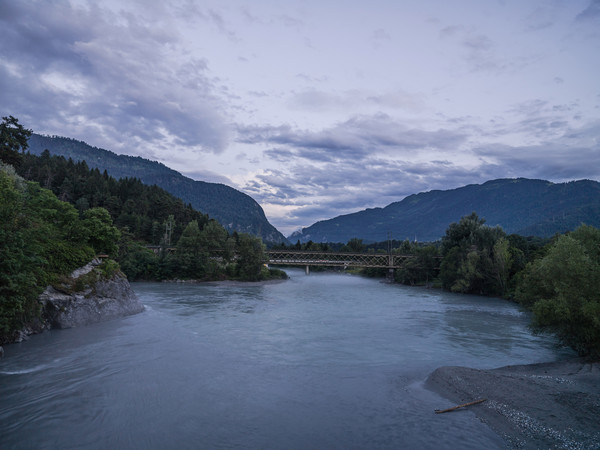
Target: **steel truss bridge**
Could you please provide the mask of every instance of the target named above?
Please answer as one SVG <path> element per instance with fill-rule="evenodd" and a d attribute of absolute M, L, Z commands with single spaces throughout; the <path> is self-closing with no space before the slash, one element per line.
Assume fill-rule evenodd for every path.
<path fill-rule="evenodd" d="M 388 268 L 391 273 L 395 269 L 404 267 L 409 261 L 416 259 L 414 255 L 379 254 L 373 253 L 335 253 L 300 251 L 284 251 L 271 250 L 266 252 L 269 266 L 270 265 L 305 266 L 308 275 L 310 266 L 320 266 L 350 268 Z"/>
<path fill-rule="evenodd" d="M 321 252 L 286 250 L 270 250 L 265 252 L 266 259 L 265 263 L 270 265 L 293 266 L 304 266 L 308 275 L 310 266 L 349 268 L 388 268 L 389 274 L 393 274 L 394 269 L 404 268 L 407 263 L 415 260 L 415 255 L 402 255 L 386 253 L 343 253 Z M 162 250 L 160 246 L 150 246 L 147 247 L 157 253 Z M 433 257 L 436 261 L 436 269 L 439 269 L 440 257 Z M 170 253 L 176 249 L 170 247 L 165 250 Z"/>

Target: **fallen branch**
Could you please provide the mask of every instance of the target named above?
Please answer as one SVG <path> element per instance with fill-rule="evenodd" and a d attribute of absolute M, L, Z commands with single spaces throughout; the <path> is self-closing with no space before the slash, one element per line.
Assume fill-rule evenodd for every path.
<path fill-rule="evenodd" d="M 478 400 L 460 405 L 450 408 L 442 410 L 435 409 L 435 413 L 437 414 L 449 412 L 457 409 L 477 404 L 481 403 L 487 400 L 488 399 L 481 399 L 479 400 Z"/>

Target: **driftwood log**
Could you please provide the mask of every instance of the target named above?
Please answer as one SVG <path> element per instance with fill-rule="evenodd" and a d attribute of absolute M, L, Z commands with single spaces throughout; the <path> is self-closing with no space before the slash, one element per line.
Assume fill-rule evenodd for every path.
<path fill-rule="evenodd" d="M 446 409 L 442 410 L 436 409 L 435 412 L 437 414 L 444 413 L 452 411 L 465 407 L 481 403 L 487 400 L 488 399 L 481 399 L 479 400 L 473 401 Z"/>

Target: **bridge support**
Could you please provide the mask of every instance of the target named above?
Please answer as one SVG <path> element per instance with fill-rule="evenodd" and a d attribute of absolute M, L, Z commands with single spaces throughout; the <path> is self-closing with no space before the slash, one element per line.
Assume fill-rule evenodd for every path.
<path fill-rule="evenodd" d="M 310 266 L 308 265 L 305 266 L 305 271 L 306 275 L 309 275 L 310 273 Z"/>
<path fill-rule="evenodd" d="M 390 267 L 386 276 L 387 281 L 391 283 L 392 282 L 394 282 L 394 268 L 392 268 Z"/>

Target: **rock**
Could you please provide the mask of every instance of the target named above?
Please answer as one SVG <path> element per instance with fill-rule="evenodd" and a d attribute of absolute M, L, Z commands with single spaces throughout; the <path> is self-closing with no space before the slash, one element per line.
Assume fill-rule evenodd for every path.
<path fill-rule="evenodd" d="M 70 276 L 71 279 L 76 279 L 92 271 L 95 267 L 100 265 L 101 264 L 101 260 L 97 258 L 94 258 L 91 262 L 84 266 L 73 271 Z"/>
<path fill-rule="evenodd" d="M 45 317 L 52 328 L 70 328 L 104 321 L 142 312 L 144 308 L 124 275 L 118 271 L 111 277 L 107 279 L 103 277 L 89 277 L 88 274 L 100 264 L 100 260 L 94 260 L 89 264 L 73 272 L 71 280 L 71 286 L 77 286 L 77 280 L 85 276 L 88 283 L 83 283 L 83 287 L 74 292 L 67 288 L 63 289 L 50 286 L 40 295 L 39 300 L 43 307 Z"/>

